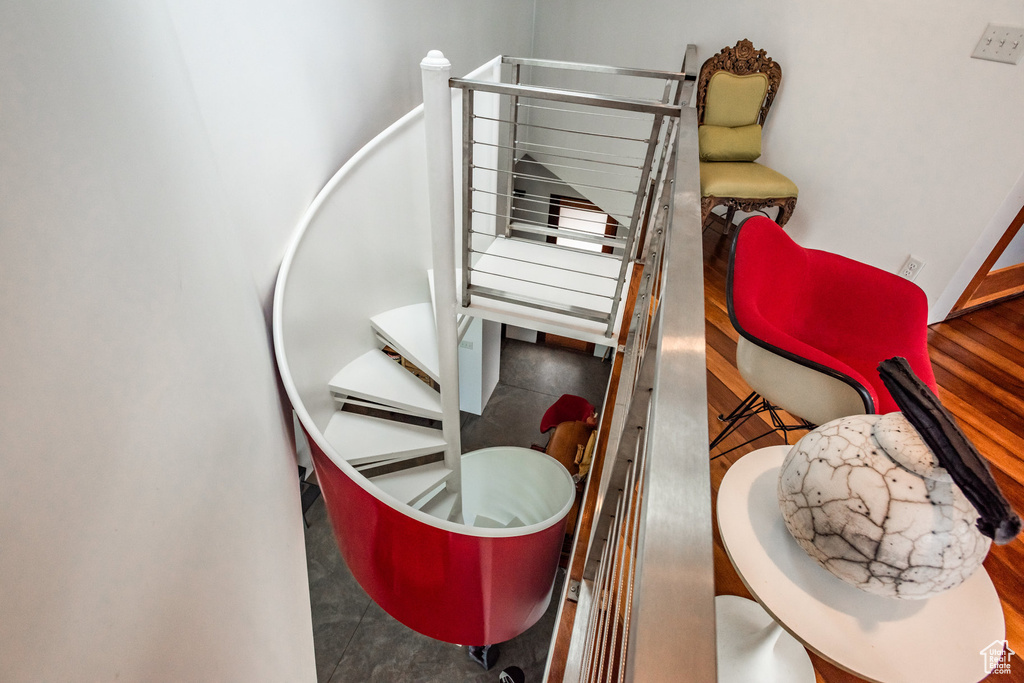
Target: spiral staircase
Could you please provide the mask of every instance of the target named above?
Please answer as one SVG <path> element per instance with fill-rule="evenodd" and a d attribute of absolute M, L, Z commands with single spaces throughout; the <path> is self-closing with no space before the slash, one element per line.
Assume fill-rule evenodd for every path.
<path fill-rule="evenodd" d="M 459 491 L 447 485 L 454 473 L 440 458 L 448 445 L 438 424 L 442 419 L 441 396 L 433 384 L 439 382 L 438 355 L 433 306 L 428 303 L 415 303 L 386 311 L 370 318 L 369 323 L 383 347 L 368 351 L 345 365 L 327 384 L 339 407 L 330 420 L 323 436 L 344 459 L 379 489 L 401 503 L 442 520 L 462 522 Z M 469 525 L 494 526 L 494 520 L 479 515 Z M 428 379 L 413 374 L 418 368 Z"/>
<path fill-rule="evenodd" d="M 444 459 L 450 445 L 442 432 L 442 408 L 435 317 L 431 302 L 399 306 L 371 316 L 365 323 L 377 344 L 341 367 L 326 384 L 336 407 L 320 435 L 303 425 L 318 478 L 342 554 L 362 586 L 390 614 L 413 629 L 442 640 L 464 644 L 502 642 L 524 631 L 540 617 L 549 601 L 565 523 L 574 490 L 571 479 L 556 461 L 529 449 L 491 448 L 460 455 L 454 469 Z M 472 489 L 464 502 L 461 486 Z"/>
<path fill-rule="evenodd" d="M 367 594 L 398 621 L 431 638 L 469 646 L 507 641 L 534 625 L 549 605 L 575 487 L 567 471 L 554 459 L 528 448 L 496 447 L 462 454 L 459 431 L 457 347 L 473 316 L 619 347 L 614 355 L 621 364 L 624 349 L 634 348 L 628 394 L 636 382 L 667 270 L 664 245 L 670 220 L 679 96 L 670 102 L 670 86 L 654 100 L 606 97 L 519 85 L 519 66 L 548 67 L 555 63 L 497 57 L 462 80 L 440 73 L 426 107 L 413 110 L 360 150 L 323 188 L 307 211 L 282 262 L 274 299 L 273 336 L 280 375 L 295 414 L 297 451 L 310 457 L 343 560 Z M 622 107 L 651 117 L 631 195 L 632 211 L 606 213 L 627 216 L 628 231 L 612 236 L 576 235 L 599 245 L 599 253 L 567 249 L 544 239 L 546 226 L 512 220 L 513 190 L 485 173 L 486 158 L 464 159 L 461 222 L 452 207 L 437 210 L 454 196 L 453 139 L 466 132 L 462 147 L 500 147 L 497 128 L 488 133 L 483 123 L 499 113 L 473 108 L 489 95 L 559 98 L 572 106 Z M 602 427 L 614 453 L 630 401 L 621 390 Z M 570 65 L 584 71 L 684 81 L 684 74 Z M 599 551 L 607 521 L 595 512 L 595 531 L 581 541 L 587 563 Z M 693 180 L 687 179 L 686 220 L 696 226 Z M 598 151 L 576 171 L 590 172 L 610 154 Z M 502 69 L 515 63 L 513 85 L 502 85 Z M 593 497 L 619 487 L 604 476 Z M 464 117 L 451 117 L 451 104 L 462 99 Z M 479 119 L 484 138 L 473 139 L 474 116 Z M 504 173 L 513 175 L 517 157 L 514 149 Z M 603 302 L 577 299 L 599 290 Z M 686 133 L 689 148 L 695 149 L 695 128 Z M 470 199 L 487 195 L 498 197 L 493 203 Z"/>

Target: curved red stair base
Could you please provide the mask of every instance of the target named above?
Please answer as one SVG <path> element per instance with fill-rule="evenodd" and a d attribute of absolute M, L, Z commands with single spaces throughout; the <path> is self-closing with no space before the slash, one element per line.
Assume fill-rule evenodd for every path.
<path fill-rule="evenodd" d="M 350 478 L 327 457 L 313 439 L 309 438 L 316 473 L 340 551 L 353 575 L 370 597 L 398 621 L 428 637 L 464 645 L 480 645 L 504 642 L 524 632 L 542 616 L 549 603 L 565 528 L 564 515 L 542 530 L 521 536 L 485 537 L 444 530 L 405 515 L 374 497 Z"/>

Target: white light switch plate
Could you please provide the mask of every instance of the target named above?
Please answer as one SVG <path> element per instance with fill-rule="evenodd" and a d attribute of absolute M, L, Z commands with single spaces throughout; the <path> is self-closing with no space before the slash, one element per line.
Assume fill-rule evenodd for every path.
<path fill-rule="evenodd" d="M 1019 63 L 1024 52 L 1024 28 L 989 24 L 971 57 L 975 58 L 1007 63 L 1015 65 Z"/>

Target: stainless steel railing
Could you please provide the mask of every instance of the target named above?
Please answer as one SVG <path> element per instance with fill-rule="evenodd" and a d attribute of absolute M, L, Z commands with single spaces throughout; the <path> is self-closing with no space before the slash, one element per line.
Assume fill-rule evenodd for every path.
<path fill-rule="evenodd" d="M 568 576 L 569 589 L 559 615 L 560 622 L 572 621 L 572 628 L 561 628 L 549 660 L 547 681 L 690 681 L 709 683 L 716 680 L 714 598 L 709 459 L 707 454 L 706 373 L 696 111 L 686 107 L 668 136 L 669 144 L 662 164 L 652 168 L 651 224 L 634 266 L 643 268 L 622 357 L 617 391 L 606 403 L 606 410 L 613 410 L 600 477 L 587 486 L 598 487 L 593 510 L 582 512 L 587 532 L 576 539 L 577 548 Z M 684 70 L 695 69 L 695 49 L 690 48 Z M 687 102 L 688 86 L 681 97 Z"/>
<path fill-rule="evenodd" d="M 451 79 L 451 85 L 462 90 L 463 174 L 461 304 L 469 307 L 474 295 L 605 324 L 605 336 L 612 337 L 628 273 L 653 217 L 652 208 L 663 179 L 662 173 L 683 98 L 688 75 L 681 73 L 504 57 L 509 83 Z M 548 296 L 527 295 L 514 285 L 531 279 L 479 267 L 478 263 L 497 239 L 529 240 L 557 249 L 592 252 L 615 262 L 616 266 L 593 276 L 608 281 L 608 287 L 588 287 L 584 293 L 563 284 L 550 284 Z M 560 226 L 551 215 L 559 196 L 586 201 L 576 227 Z M 583 77 L 584 85 L 606 78 L 627 94 L 600 93 L 578 88 L 556 87 L 565 76 Z M 589 305 L 567 305 L 560 295 L 568 291 L 590 295 Z M 486 285 L 478 279 L 488 276 Z"/>

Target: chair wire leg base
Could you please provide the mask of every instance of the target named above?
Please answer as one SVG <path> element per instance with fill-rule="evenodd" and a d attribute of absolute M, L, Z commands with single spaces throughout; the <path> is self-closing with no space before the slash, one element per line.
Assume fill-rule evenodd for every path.
<path fill-rule="evenodd" d="M 756 391 L 752 391 L 728 416 L 719 414 L 718 419 L 726 424 L 725 428 L 709 443 L 709 452 L 714 450 L 723 440 L 738 430 L 745 422 L 751 418 L 764 413 L 769 415 L 772 428 L 765 432 L 740 444 L 713 456 L 712 460 L 776 432 L 782 433 L 784 440 L 788 444 L 788 433 L 792 431 L 813 429 L 817 426 L 802 419 L 796 424 L 788 424 L 783 420 L 778 408 L 759 395 Z"/>

